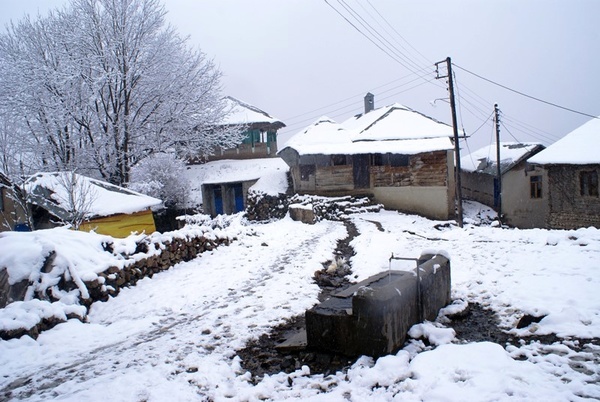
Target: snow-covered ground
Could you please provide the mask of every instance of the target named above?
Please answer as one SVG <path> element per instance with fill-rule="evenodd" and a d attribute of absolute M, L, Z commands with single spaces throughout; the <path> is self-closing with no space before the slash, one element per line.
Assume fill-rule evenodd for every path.
<path fill-rule="evenodd" d="M 513 328 L 522 314 L 547 315 L 542 321 L 520 330 L 511 330 L 517 335 L 554 333 L 571 339 L 550 345 L 524 340 L 519 347 L 486 342 L 459 343 L 441 323 L 429 323 L 413 328 L 412 334 L 429 336 L 433 347 L 414 339 L 396 354 L 375 360 L 363 356 L 347 371 L 327 376 L 311 374 L 306 366 L 289 375 L 283 373 L 267 376 L 255 385 L 241 366 L 235 351 L 273 327 L 317 304 L 318 288 L 311 277 L 332 256 L 338 239 L 346 237 L 346 229 L 341 222 L 324 221 L 309 226 L 287 219 L 266 224 L 249 224 L 238 241 L 139 282 L 109 301 L 92 305 L 87 324 L 72 320 L 42 333 L 36 341 L 28 337 L 0 342 L 0 399 L 95 401 L 247 401 L 270 400 L 355 401 L 480 401 L 531 400 L 560 401 L 600 399 L 600 279 L 600 230 L 589 228 L 572 231 L 518 230 L 475 224 L 477 220 L 468 219 L 464 228 L 389 211 L 352 216 L 361 234 L 351 242 L 356 252 L 351 262 L 356 281 L 388 268 L 390 255 L 418 257 L 422 251 L 442 250 L 451 256 L 453 299 L 481 304 L 496 311 L 504 327 Z"/>

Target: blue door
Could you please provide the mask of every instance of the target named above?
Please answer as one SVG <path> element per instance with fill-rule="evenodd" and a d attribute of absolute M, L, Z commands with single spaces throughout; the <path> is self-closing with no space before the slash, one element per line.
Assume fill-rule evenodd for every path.
<path fill-rule="evenodd" d="M 244 210 L 244 198 L 242 184 L 240 183 L 238 184 L 233 185 L 234 194 L 235 206 L 235 212 L 245 211 Z"/>
<path fill-rule="evenodd" d="M 215 215 L 218 215 L 223 214 L 223 201 L 221 187 L 219 186 L 215 186 L 213 190 L 214 198 Z"/>

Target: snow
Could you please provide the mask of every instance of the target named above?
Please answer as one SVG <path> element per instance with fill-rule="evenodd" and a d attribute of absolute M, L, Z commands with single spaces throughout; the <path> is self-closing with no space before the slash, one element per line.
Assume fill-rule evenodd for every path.
<path fill-rule="evenodd" d="M 396 103 L 391 105 L 373 110 L 368 113 L 353 117 L 345 121 L 343 125 L 346 129 L 350 131 L 353 141 L 374 141 L 407 140 L 434 138 L 448 138 L 453 137 L 453 130 L 452 126 L 442 123 L 400 104 Z"/>
<path fill-rule="evenodd" d="M 291 137 L 283 146 L 282 150 L 288 147 L 296 150 L 300 155 L 317 154 L 345 154 L 388 153 L 411 154 L 441 150 L 450 150 L 454 148 L 450 139 L 453 135 L 452 127 L 446 125 L 398 104 L 382 107 L 365 114 L 353 117 L 340 124 L 325 116 L 320 118 L 314 123 L 299 133 Z"/>
<path fill-rule="evenodd" d="M 518 346 L 481 342 L 458 342 L 454 333 L 441 320 L 419 324 L 410 330 L 415 337 L 395 354 L 380 358 L 360 357 L 348 370 L 323 376 L 301 366 L 292 374 L 280 373 L 266 376 L 254 384 L 242 366 L 236 350 L 318 302 L 319 289 L 313 280 L 313 273 L 333 258 L 337 241 L 347 236 L 343 222 L 321 221 L 309 226 L 287 219 L 254 225 L 238 218 L 227 228 L 238 233 L 238 240 L 141 281 L 108 301 L 93 303 L 86 324 L 73 319 L 41 333 L 37 341 L 27 337 L 0 342 L 0 394 L 12 399 L 77 401 L 184 400 L 247 401 L 268 400 L 349 401 L 437 401 L 588 400 L 600 398 L 600 346 L 589 338 L 600 338 L 600 267 L 600 230 L 591 227 L 576 230 L 508 229 L 482 224 L 472 215 L 463 228 L 448 223 L 390 211 L 352 215 L 360 234 L 351 243 L 357 253 L 350 259 L 354 282 L 390 267 L 389 254 L 416 258 L 425 250 L 445 250 L 451 259 L 453 303 L 444 314 L 464 310 L 466 302 L 477 303 L 496 312 L 503 328 L 524 337 Z M 67 244 L 61 251 L 81 272 L 96 272 L 96 264 L 106 265 L 110 262 L 97 259 L 98 234 L 60 230 L 51 247 L 68 240 L 67 235 L 88 237 Z M 516 322 L 525 313 L 547 315 L 541 322 L 515 331 Z M 529 340 L 529 336 L 552 333 L 562 337 L 575 337 L 550 344 Z M 35 263 L 46 250 L 39 239 L 29 255 L 20 247 L 24 259 Z M 0 235 L 2 252 L 30 238 Z M 130 247 L 125 238 L 119 248 Z"/>
<path fill-rule="evenodd" d="M 473 172 L 477 171 L 487 173 L 495 176 L 497 172 L 496 148 L 496 144 L 492 144 L 475 151 L 465 156 L 461 157 L 461 169 L 466 171 Z M 519 162 L 531 152 L 537 148 L 542 144 L 534 143 L 501 142 L 500 155 L 501 172 L 505 172 Z"/>
<path fill-rule="evenodd" d="M 227 125 L 241 125 L 257 123 L 281 123 L 281 121 L 271 116 L 267 113 L 255 107 L 232 97 L 225 97 L 226 107 L 228 113 L 222 124 Z"/>
<path fill-rule="evenodd" d="M 542 165 L 549 164 L 572 164 L 576 165 L 591 164 L 596 164 L 600 163 L 600 153 L 598 153 L 598 148 L 600 144 L 600 115 L 599 118 L 592 119 L 574 130 L 541 152 L 529 159 L 528 162 Z"/>
<path fill-rule="evenodd" d="M 257 191 L 263 192 L 269 195 L 277 195 L 286 192 L 288 186 L 287 179 L 287 173 L 290 167 L 280 158 L 277 157 L 273 158 L 263 158 L 239 160 L 221 160 L 195 165 L 189 165 L 185 172 L 188 179 L 191 184 L 190 194 L 192 205 L 198 205 L 202 204 L 202 184 L 234 183 L 255 180 L 259 180 L 251 188 Z"/>
<path fill-rule="evenodd" d="M 85 202 L 86 217 L 105 216 L 116 214 L 128 214 L 142 211 L 154 206 L 160 205 L 163 201 L 109 183 L 68 172 L 54 172 L 50 173 L 38 173 L 26 181 L 24 185 L 26 192 L 38 194 L 37 189 L 45 188 L 52 192 L 51 198 L 57 206 L 66 211 L 72 211 L 74 205 L 78 205 L 81 201 L 70 202 L 69 191 L 74 190 L 76 200 L 88 199 L 89 202 Z"/>

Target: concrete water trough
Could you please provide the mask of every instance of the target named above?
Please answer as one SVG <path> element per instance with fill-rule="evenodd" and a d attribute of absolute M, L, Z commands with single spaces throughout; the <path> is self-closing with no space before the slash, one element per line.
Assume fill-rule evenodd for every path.
<path fill-rule="evenodd" d="M 417 266 L 416 270 L 406 271 L 389 270 L 373 276 L 343 291 L 334 294 L 327 300 L 306 311 L 307 346 L 312 349 L 351 356 L 366 355 L 377 357 L 396 352 L 404 344 L 408 330 L 414 325 L 424 320 L 435 320 L 440 309 L 450 303 L 450 260 L 442 255 L 426 254 L 415 260 Z M 405 259 L 392 256 L 390 259 Z"/>

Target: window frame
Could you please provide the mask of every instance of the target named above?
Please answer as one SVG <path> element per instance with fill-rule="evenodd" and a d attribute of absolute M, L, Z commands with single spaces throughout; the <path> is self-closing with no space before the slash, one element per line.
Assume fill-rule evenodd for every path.
<path fill-rule="evenodd" d="M 300 180 L 303 181 L 310 181 L 310 176 L 313 175 L 313 177 L 316 173 L 316 166 L 313 164 L 301 164 L 299 166 Z"/>
<path fill-rule="evenodd" d="M 585 197 L 599 197 L 598 172 L 595 170 L 585 170 L 579 172 L 579 176 L 580 196 Z"/>
<path fill-rule="evenodd" d="M 408 167 L 410 164 L 410 159 L 409 155 L 403 154 L 395 154 L 389 153 L 388 156 L 389 163 L 390 167 Z"/>
<path fill-rule="evenodd" d="M 543 181 L 543 176 L 538 174 L 539 175 L 531 175 L 530 178 L 530 198 L 533 199 L 539 199 L 543 198 L 543 189 L 542 185 Z"/>
<path fill-rule="evenodd" d="M 345 154 L 334 154 L 330 156 L 331 166 L 344 166 L 348 165 L 347 159 Z"/>

